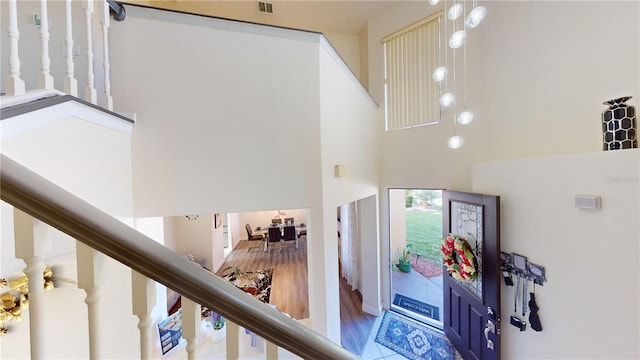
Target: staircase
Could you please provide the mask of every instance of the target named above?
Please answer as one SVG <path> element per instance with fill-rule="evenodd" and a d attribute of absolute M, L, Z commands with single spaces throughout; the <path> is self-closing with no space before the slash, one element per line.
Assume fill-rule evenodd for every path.
<path fill-rule="evenodd" d="M 182 335 L 186 344 L 166 356 L 194 359 L 212 353 L 206 346 L 199 306 L 211 307 L 227 319 L 225 344 L 214 352 L 217 359 L 262 358 L 349 359 L 355 356 L 303 324 L 260 302 L 136 230 L 137 221 L 132 214 L 130 137 L 135 125 L 135 115 L 115 113 L 111 91 L 109 43 L 110 11 L 122 20 L 123 12 L 110 8 L 111 1 L 57 1 L 23 2 L 9 0 L 2 3 L 2 12 L 8 16 L 9 63 L 1 105 L 3 146 L 1 158 L 2 238 L 1 256 L 3 276 L 15 278 L 25 263 L 24 272 L 29 280 L 29 308 L 22 314 L 24 322 L 10 325 L 9 332 L 0 339 L 0 354 L 4 358 L 160 358 L 157 322 L 164 314 L 161 290 L 167 287 L 182 294 Z M 22 74 L 20 48 L 21 36 L 18 24 L 27 16 L 33 19 L 39 35 L 38 46 L 40 50 L 38 71 Z M 12 145 L 12 138 L 26 135 L 35 139 L 59 136 L 61 141 L 54 145 L 73 155 L 47 166 L 32 166 L 47 162 L 47 147 L 27 149 Z M 56 78 L 48 53 L 59 50 L 49 40 L 64 38 L 64 75 Z M 58 171 L 66 166 L 65 161 L 73 161 L 75 167 L 86 165 L 95 169 L 69 177 Z M 42 274 L 46 265 L 51 265 L 57 288 L 45 294 Z M 87 48 L 85 63 L 78 64 L 74 36 L 85 32 L 82 48 Z M 246 350 L 249 338 L 244 329 L 264 340 L 264 348 Z M 114 153 L 101 142 L 122 144 L 123 151 Z M 50 29 L 63 29 L 65 34 L 50 35 Z M 85 74 L 76 73 L 76 68 L 86 68 Z M 62 90 L 56 90 L 56 81 L 60 82 Z M 37 88 L 29 89 L 37 78 Z"/>

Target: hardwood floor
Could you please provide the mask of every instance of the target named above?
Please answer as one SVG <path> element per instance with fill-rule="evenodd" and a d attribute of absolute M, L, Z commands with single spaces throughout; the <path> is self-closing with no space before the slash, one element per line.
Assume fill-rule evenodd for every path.
<path fill-rule="evenodd" d="M 287 244 L 280 252 L 277 248 L 271 253 L 266 253 L 259 249 L 249 249 L 257 245 L 255 241 L 249 242 L 245 240 L 241 241 L 229 255 L 218 273 L 220 276 L 224 269 L 230 266 L 237 266 L 243 271 L 252 271 L 273 268 L 272 284 L 270 298 L 270 304 L 277 306 L 279 310 L 289 314 L 296 319 L 309 318 L 307 253 L 306 240 L 303 236 L 300 241 L 299 248 L 296 252 L 294 244 Z M 357 355 L 361 355 L 373 327 L 376 317 L 362 312 L 362 302 L 360 296 L 347 285 L 345 280 L 340 278 L 341 337 L 342 346 Z"/>
<path fill-rule="evenodd" d="M 306 241 L 303 237 L 299 242 L 299 250 L 295 249 L 295 243 L 288 243 L 281 249 L 275 248 L 270 252 L 265 252 L 260 249 L 254 248 L 257 242 L 242 240 L 229 255 L 218 273 L 220 276 L 224 269 L 230 266 L 238 267 L 242 272 L 269 269 L 273 269 L 273 273 L 270 297 L 270 304 L 275 305 L 281 311 L 288 314 L 296 319 L 304 319 L 309 317 L 309 309 L 307 275 L 307 254 Z"/>
<path fill-rule="evenodd" d="M 362 304 L 361 295 L 356 291 L 352 291 L 350 285 L 348 285 L 345 279 L 341 277 L 340 282 L 341 345 L 346 349 L 359 356 L 361 356 L 370 335 L 376 319 L 376 317 L 362 311 Z"/>

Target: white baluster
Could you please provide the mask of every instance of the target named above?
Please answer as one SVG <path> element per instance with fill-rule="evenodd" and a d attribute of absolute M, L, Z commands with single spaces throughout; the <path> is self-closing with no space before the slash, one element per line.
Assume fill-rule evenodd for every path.
<path fill-rule="evenodd" d="M 100 283 L 102 275 L 102 270 L 104 262 L 104 255 L 82 243 L 76 241 L 76 253 L 78 281 L 78 287 L 84 290 L 87 295 L 85 299 L 87 306 L 88 317 L 89 355 L 89 359 L 99 359 L 101 354 L 100 343 L 102 336 L 99 324 L 99 312 L 98 301 L 101 295 L 101 288 Z"/>
<path fill-rule="evenodd" d="M 44 359 L 48 358 L 45 339 L 47 335 L 45 331 L 44 290 L 44 283 L 43 274 L 45 267 L 41 257 L 51 251 L 51 228 L 47 225 L 25 213 L 17 209 L 14 209 L 14 226 L 15 248 L 15 256 L 24 260 L 27 266 L 24 271 L 27 276 L 29 285 L 29 310 L 30 350 L 31 359 Z"/>
<path fill-rule="evenodd" d="M 17 6 L 17 0 L 8 0 L 9 12 L 9 18 L 8 35 L 10 43 L 9 64 L 9 75 L 6 81 L 6 87 L 7 95 L 17 96 L 25 93 L 25 82 L 20 77 L 20 61 L 18 47 L 20 34 L 18 29 Z"/>
<path fill-rule="evenodd" d="M 266 344 L 266 358 L 270 360 L 277 360 L 278 358 L 278 346 L 272 343 L 267 341 Z"/>
<path fill-rule="evenodd" d="M 150 336 L 151 326 L 153 319 L 151 315 L 156 302 L 155 282 L 132 269 L 132 296 L 133 314 L 138 316 L 139 320 L 138 325 L 140 336 L 141 359 L 151 359 L 152 342 Z"/>
<path fill-rule="evenodd" d="M 239 359 L 239 326 L 232 322 L 227 319 L 225 327 L 226 327 L 226 350 L 227 360 L 235 360 Z"/>
<path fill-rule="evenodd" d="M 88 74 L 87 79 L 88 83 L 85 89 L 85 100 L 97 106 L 97 93 L 94 82 L 93 58 L 94 58 L 93 52 L 92 29 L 92 17 L 94 10 L 93 4 L 93 0 L 84 0 L 84 7 L 86 20 L 87 38 L 87 52 Z"/>
<path fill-rule="evenodd" d="M 201 322 L 201 307 L 202 306 L 183 296 L 181 297 L 182 319 L 182 336 L 186 339 L 187 343 L 186 349 L 187 351 L 188 360 L 192 360 L 196 358 L 197 337 Z"/>
<path fill-rule="evenodd" d="M 67 57 L 66 62 L 66 75 L 64 81 L 64 88 L 65 92 L 73 96 L 77 97 L 78 93 L 77 85 L 77 81 L 74 76 L 73 46 L 72 21 L 71 0 L 65 0 L 66 24 L 66 53 Z"/>
<path fill-rule="evenodd" d="M 108 110 L 113 111 L 113 100 L 111 96 L 110 72 L 109 51 L 109 36 L 110 19 L 109 6 L 106 1 L 102 1 L 103 5 L 102 28 L 103 32 L 104 64 L 104 91 L 105 97 L 103 106 Z"/>
<path fill-rule="evenodd" d="M 53 78 L 50 73 L 49 41 L 48 17 L 47 0 L 41 0 L 41 19 L 40 26 L 41 48 L 41 72 L 39 78 L 39 87 L 42 89 L 54 89 L 54 83 Z"/>

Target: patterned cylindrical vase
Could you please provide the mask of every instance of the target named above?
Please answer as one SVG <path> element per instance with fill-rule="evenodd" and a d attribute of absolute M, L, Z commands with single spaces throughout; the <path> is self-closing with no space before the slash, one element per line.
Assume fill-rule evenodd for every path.
<path fill-rule="evenodd" d="M 602 114 L 603 150 L 610 150 L 634 148 L 638 147 L 636 132 L 636 116 L 634 106 L 625 104 L 632 96 L 627 96 L 606 101 L 602 104 L 610 106 Z"/>

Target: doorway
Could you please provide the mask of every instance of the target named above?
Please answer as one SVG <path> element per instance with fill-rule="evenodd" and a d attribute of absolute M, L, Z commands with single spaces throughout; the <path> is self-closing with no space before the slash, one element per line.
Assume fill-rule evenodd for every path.
<path fill-rule="evenodd" d="M 439 329 L 443 329 L 443 269 L 441 252 L 442 238 L 442 190 L 426 189 L 389 189 L 390 239 L 391 271 L 391 310 L 401 313 Z M 410 267 L 400 266 L 401 260 L 406 260 L 410 263 Z"/>

